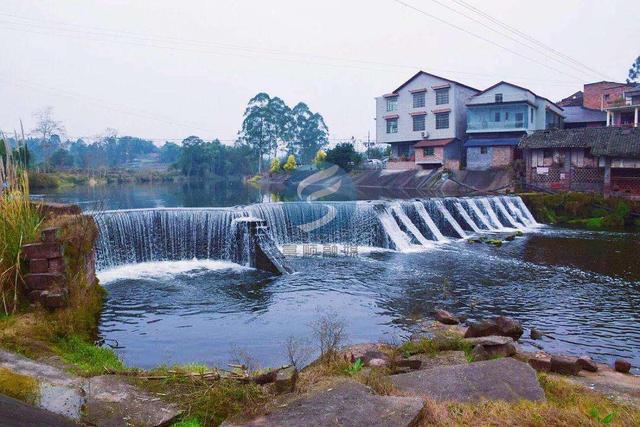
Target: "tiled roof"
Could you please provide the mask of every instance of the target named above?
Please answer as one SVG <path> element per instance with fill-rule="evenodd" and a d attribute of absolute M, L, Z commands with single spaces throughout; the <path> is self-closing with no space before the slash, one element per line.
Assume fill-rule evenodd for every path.
<path fill-rule="evenodd" d="M 519 148 L 524 149 L 557 148 L 591 148 L 591 155 L 621 158 L 631 158 L 640 159 L 640 128 L 602 127 L 590 128 L 538 131 L 530 135 L 525 136 L 520 140 Z"/>
<path fill-rule="evenodd" d="M 414 145 L 414 148 L 433 147 L 438 147 L 445 146 L 455 141 L 456 139 L 454 138 L 452 139 L 443 139 L 427 140 L 423 140 Z"/>
<path fill-rule="evenodd" d="M 557 103 L 557 104 L 566 109 L 565 107 L 578 106 L 583 106 L 583 91 L 579 91 L 563 99 Z"/>

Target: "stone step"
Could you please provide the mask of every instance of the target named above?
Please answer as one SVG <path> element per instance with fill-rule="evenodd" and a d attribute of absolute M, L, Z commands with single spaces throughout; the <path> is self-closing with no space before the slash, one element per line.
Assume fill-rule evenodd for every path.
<path fill-rule="evenodd" d="M 54 242 L 42 242 L 40 243 L 36 243 L 26 244 L 22 246 L 22 253 L 25 258 L 29 259 L 33 258 L 42 259 L 55 258 L 63 256 L 63 252 L 62 245 L 58 243 Z"/>
<path fill-rule="evenodd" d="M 28 290 L 47 290 L 55 287 L 60 284 L 64 282 L 64 275 L 59 273 L 28 273 L 25 277 L 26 286 Z"/>
<path fill-rule="evenodd" d="M 527 364 L 511 358 L 505 358 L 460 365 L 440 367 L 403 374 L 395 375 L 391 377 L 394 386 L 401 392 L 416 396 L 427 397 L 442 401 L 473 402 L 483 400 L 500 400 L 511 401 L 524 400 L 541 401 L 545 400 L 544 392 L 538 382 L 535 370 Z"/>
<path fill-rule="evenodd" d="M 314 392 L 291 402 L 285 408 L 279 408 L 267 415 L 245 422 L 236 423 L 232 422 L 225 422 L 222 426 L 256 426 L 267 427 L 271 426 L 304 427 L 325 427 L 329 426 L 352 427 L 366 426 L 371 427 L 395 427 L 415 425 L 423 405 L 423 400 L 415 397 L 376 396 L 368 387 L 351 380 L 346 380 L 331 387 Z"/>

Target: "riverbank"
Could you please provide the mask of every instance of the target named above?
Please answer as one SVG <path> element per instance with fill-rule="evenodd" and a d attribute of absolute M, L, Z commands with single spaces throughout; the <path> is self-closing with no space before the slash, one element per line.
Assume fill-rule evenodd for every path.
<path fill-rule="evenodd" d="M 109 170 L 92 172 L 86 171 L 59 171 L 46 173 L 31 171 L 29 173 L 29 182 L 31 190 L 37 190 L 61 188 L 86 185 L 99 185 L 114 184 L 137 183 L 151 183 L 174 182 L 186 181 L 186 179 L 179 171 L 168 169 L 163 170 L 157 169 L 144 170 L 122 169 L 111 169 Z"/>
<path fill-rule="evenodd" d="M 591 230 L 640 231 L 640 202 L 615 197 L 607 198 L 599 194 L 593 193 L 564 192 L 555 194 L 535 193 L 524 193 L 520 195 L 538 222 L 549 224 L 591 229 Z"/>

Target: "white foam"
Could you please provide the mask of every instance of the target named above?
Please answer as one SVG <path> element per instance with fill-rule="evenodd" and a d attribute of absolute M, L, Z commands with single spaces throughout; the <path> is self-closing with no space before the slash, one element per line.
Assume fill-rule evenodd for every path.
<path fill-rule="evenodd" d="M 251 270 L 251 268 L 227 261 L 215 260 L 205 260 L 194 259 L 190 260 L 147 262 L 143 263 L 122 265 L 117 267 L 97 272 L 97 276 L 102 285 L 121 279 L 136 279 L 157 278 L 170 277 L 176 274 L 217 270 L 232 270 L 236 272 Z"/>

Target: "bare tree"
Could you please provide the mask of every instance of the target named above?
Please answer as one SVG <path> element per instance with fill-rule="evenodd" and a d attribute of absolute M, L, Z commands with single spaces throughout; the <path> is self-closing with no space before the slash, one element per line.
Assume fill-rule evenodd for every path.
<path fill-rule="evenodd" d="M 45 159 L 45 165 L 48 166 L 51 153 L 51 137 L 55 134 L 63 134 L 65 131 L 63 124 L 59 121 L 54 120 L 53 115 L 53 108 L 49 106 L 33 114 L 33 116 L 36 120 L 36 126 L 31 132 L 41 138 L 41 142 Z"/>
<path fill-rule="evenodd" d="M 319 348 L 321 359 L 328 363 L 335 359 L 346 337 L 345 324 L 336 312 L 330 311 L 323 313 L 319 313 L 319 317 L 311 323 L 311 327 Z"/>
<path fill-rule="evenodd" d="M 313 351 L 308 341 L 302 338 L 297 338 L 291 335 L 286 342 L 286 353 L 289 363 L 299 369 L 303 368 L 309 360 L 313 352 Z"/>

